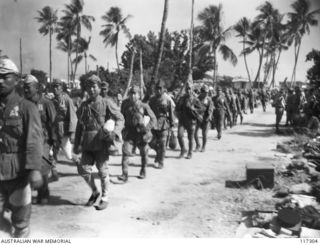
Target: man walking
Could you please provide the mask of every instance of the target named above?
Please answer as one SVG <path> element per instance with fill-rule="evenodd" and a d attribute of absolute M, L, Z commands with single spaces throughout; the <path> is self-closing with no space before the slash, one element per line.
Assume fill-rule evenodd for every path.
<path fill-rule="evenodd" d="M 137 86 L 132 86 L 129 91 L 128 98 L 124 100 L 121 106 L 121 111 L 124 116 L 125 120 L 125 126 L 122 132 L 123 141 L 122 152 L 122 175 L 117 178 L 124 182 L 128 182 L 128 170 L 129 158 L 132 154 L 132 150 L 133 146 L 137 146 L 139 149 L 141 157 L 141 168 L 140 173 L 138 178 L 143 179 L 146 177 L 146 169 L 148 162 L 148 152 L 149 148 L 148 143 L 152 140 L 152 135 L 151 130 L 155 127 L 157 120 L 155 115 L 148 104 L 143 103 L 140 99 L 140 88 Z M 147 122 L 147 116 L 149 119 Z"/>
<path fill-rule="evenodd" d="M 109 178 L 108 166 L 109 154 L 106 145 L 111 145 L 114 140 L 120 140 L 124 121 L 123 117 L 115 103 L 109 98 L 102 98 L 100 95 L 100 78 L 95 75 L 91 75 L 86 82 L 85 88 L 89 96 L 88 100 L 82 103 L 78 111 L 78 120 L 75 137 L 74 151 L 77 155 L 82 151 L 81 161 L 78 165 L 78 172 L 84 179 L 92 190 L 92 194 L 89 199 L 86 205 L 91 207 L 96 202 L 100 195 L 92 174 L 92 168 L 95 163 L 96 165 L 101 183 L 101 199 L 96 209 L 102 210 L 108 207 Z M 111 119 L 115 122 L 114 128 L 109 126 L 107 121 Z"/>
<path fill-rule="evenodd" d="M 11 217 L 11 224 L 13 229 L 12 236 L 18 238 L 28 237 L 30 232 L 31 202 L 32 195 L 31 188 L 39 188 L 42 184 L 42 179 L 40 171 L 41 166 L 42 146 L 42 132 L 40 116 L 37 108 L 33 103 L 22 98 L 16 93 L 15 88 L 18 83 L 18 70 L 16 66 L 10 59 L 0 58 L 0 229 L 12 229 L 5 226 L 9 224 L 4 216 L 5 208 L 9 208 L 12 212 Z"/>

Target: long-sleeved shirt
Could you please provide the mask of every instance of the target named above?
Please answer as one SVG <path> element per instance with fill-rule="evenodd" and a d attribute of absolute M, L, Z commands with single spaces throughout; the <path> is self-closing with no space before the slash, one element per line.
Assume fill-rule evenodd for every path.
<path fill-rule="evenodd" d="M 167 95 L 164 94 L 160 96 L 153 96 L 150 100 L 149 104 L 151 109 L 154 113 L 157 119 L 157 121 L 155 129 L 158 130 L 166 130 L 172 126 L 173 125 L 174 115 L 174 107 L 172 103 L 172 102 Z"/>
<path fill-rule="evenodd" d="M 28 174 L 29 170 L 40 170 L 42 159 L 42 146 L 43 142 L 42 133 L 42 129 L 40 117 L 38 110 L 34 103 L 30 102 L 19 96 L 16 92 L 10 93 L 4 101 L 0 102 L 0 181 L 16 179 L 17 178 Z"/>

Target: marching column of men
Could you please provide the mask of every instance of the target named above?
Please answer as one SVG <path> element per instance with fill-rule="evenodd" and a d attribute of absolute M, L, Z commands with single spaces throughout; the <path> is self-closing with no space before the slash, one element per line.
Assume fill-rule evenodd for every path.
<path fill-rule="evenodd" d="M 9 227 L 14 237 L 27 237 L 30 231 L 29 227 L 32 201 L 32 189 L 38 192 L 34 204 L 46 204 L 50 202 L 49 181 L 50 170 L 54 179 L 58 178 L 56 166 L 60 149 L 67 153 L 65 142 L 72 142 L 74 155 L 82 154 L 80 158 L 76 159 L 67 154 L 68 160 L 73 160 L 79 174 L 89 186 L 92 192 L 85 206 L 93 206 L 98 210 L 107 209 L 109 201 L 109 179 L 108 162 L 110 155 L 114 153 L 115 142 L 122 142 L 122 174 L 117 178 L 125 184 L 129 178 L 129 163 L 133 147 L 138 147 L 141 158 L 141 168 L 138 178 L 142 179 L 146 178 L 146 170 L 149 160 L 149 146 L 151 142 L 156 153 L 155 162 L 160 170 L 164 167 L 169 134 L 173 129 L 176 117 L 178 121 L 178 140 L 180 147 L 180 158 L 191 159 L 193 152 L 205 152 L 207 143 L 207 135 L 211 124 L 217 129 L 217 139 L 222 139 L 222 130 L 228 120 L 230 127 L 237 124 L 239 115 L 241 125 L 248 106 L 252 114 L 256 103 L 254 91 L 250 90 L 247 94 L 238 91 L 234 93 L 232 89 L 226 90 L 224 94 L 221 87 L 217 87 L 215 91 L 204 84 L 197 95 L 192 82 L 187 81 L 184 88 L 185 92 L 171 98 L 165 91 L 165 83 L 162 79 L 157 82 L 154 95 L 148 94 L 150 98 L 148 103 L 142 101 L 140 88 L 134 85 L 129 90 L 127 98 L 114 100 L 108 96 L 108 84 L 95 75 L 88 76 L 83 86 L 85 96 L 78 105 L 76 110 L 69 95 L 63 91 L 63 82 L 58 79 L 53 79 L 52 86 L 54 96 L 52 100 L 45 98 L 42 93 L 39 81 L 33 75 L 27 75 L 24 81 L 24 99 L 16 93 L 15 88 L 20 79 L 18 70 L 12 60 L 1 58 L 0 63 L 0 228 Z M 276 110 L 276 126 L 277 132 L 284 110 L 289 108 L 282 90 L 274 103 Z M 299 111 L 306 101 L 297 87 L 295 95 L 291 98 L 293 106 L 291 113 Z M 98 171 L 101 188 L 96 185 L 92 172 L 94 164 Z M 3 216 L 7 209 L 11 210 L 11 225 Z M 184 142 L 184 134 L 187 130 L 188 148 Z M 202 143 L 199 139 L 199 131 L 202 131 Z M 261 99 L 266 102 L 266 93 Z M 266 104 L 262 104 L 264 112 Z M 53 150 L 53 159 L 50 157 Z"/>

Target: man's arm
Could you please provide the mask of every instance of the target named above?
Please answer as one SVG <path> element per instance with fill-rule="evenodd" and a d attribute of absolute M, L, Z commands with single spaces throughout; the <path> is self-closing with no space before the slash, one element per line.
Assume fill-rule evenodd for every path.
<path fill-rule="evenodd" d="M 120 110 L 118 106 L 110 99 L 108 99 L 107 102 L 107 110 L 110 114 L 111 118 L 115 121 L 115 127 L 113 131 L 116 135 L 116 137 L 119 141 L 121 138 L 121 133 L 124 126 L 124 119 L 123 115 Z"/>

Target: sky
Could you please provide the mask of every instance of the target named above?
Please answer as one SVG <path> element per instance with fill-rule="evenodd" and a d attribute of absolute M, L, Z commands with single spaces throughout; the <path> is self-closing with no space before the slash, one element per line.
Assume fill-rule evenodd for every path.
<path fill-rule="evenodd" d="M 3 54 L 8 55 L 19 66 L 19 40 L 22 39 L 23 72 L 28 73 L 32 68 L 49 72 L 49 36 L 42 36 L 38 31 L 40 25 L 35 19 L 37 11 L 48 5 L 59 10 L 59 17 L 62 16 L 60 12 L 71 0 L 0 0 L 0 48 Z M 97 62 L 89 61 L 90 69 L 95 69 L 96 65 L 108 66 L 112 70 L 116 68 L 115 53 L 114 48 L 110 47 L 106 48 L 103 42 L 103 38 L 99 34 L 102 28 L 103 22 L 101 18 L 110 8 L 116 6 L 121 8 L 123 16 L 132 15 L 127 24 L 132 34 L 140 34 L 145 35 L 150 31 L 159 33 L 161 25 L 164 4 L 164 0 L 85 0 L 84 13 L 96 17 L 91 33 L 87 31 L 82 32 L 84 37 L 92 37 L 89 53 L 97 57 Z M 233 25 L 242 17 L 246 17 L 252 20 L 259 12 L 256 8 L 265 2 L 264 0 L 195 0 L 194 21 L 196 25 L 200 25 L 197 16 L 205 7 L 221 3 L 223 7 L 223 26 L 227 28 Z M 178 31 L 190 28 L 191 14 L 191 0 L 169 0 L 169 12 L 166 27 L 171 31 Z M 312 66 L 312 62 L 305 62 L 306 54 L 314 48 L 320 50 L 320 17 L 318 17 L 319 25 L 311 29 L 311 34 L 303 37 L 297 71 L 297 80 L 306 81 L 306 71 Z M 282 54 L 276 76 L 276 81 L 282 81 L 286 76 L 290 81 L 294 63 L 294 50 L 291 48 Z M 242 57 L 238 56 L 238 63 L 235 67 L 218 56 L 218 75 L 238 76 L 247 77 L 246 71 Z M 56 42 L 53 41 L 53 76 L 59 78 L 67 78 L 67 54 L 56 49 Z M 269 0 L 275 8 L 279 9 L 280 13 L 292 12 L 291 5 L 295 0 Z M 236 55 L 240 54 L 242 47 L 241 40 L 234 35 L 225 43 L 232 49 Z M 255 76 L 258 65 L 258 56 L 255 52 L 248 56 L 248 63 L 251 77 Z M 119 57 L 120 57 L 128 40 L 121 34 L 119 41 Z M 320 0 L 310 0 L 313 10 L 320 7 Z M 78 67 L 78 75 L 84 74 L 84 62 Z"/>

